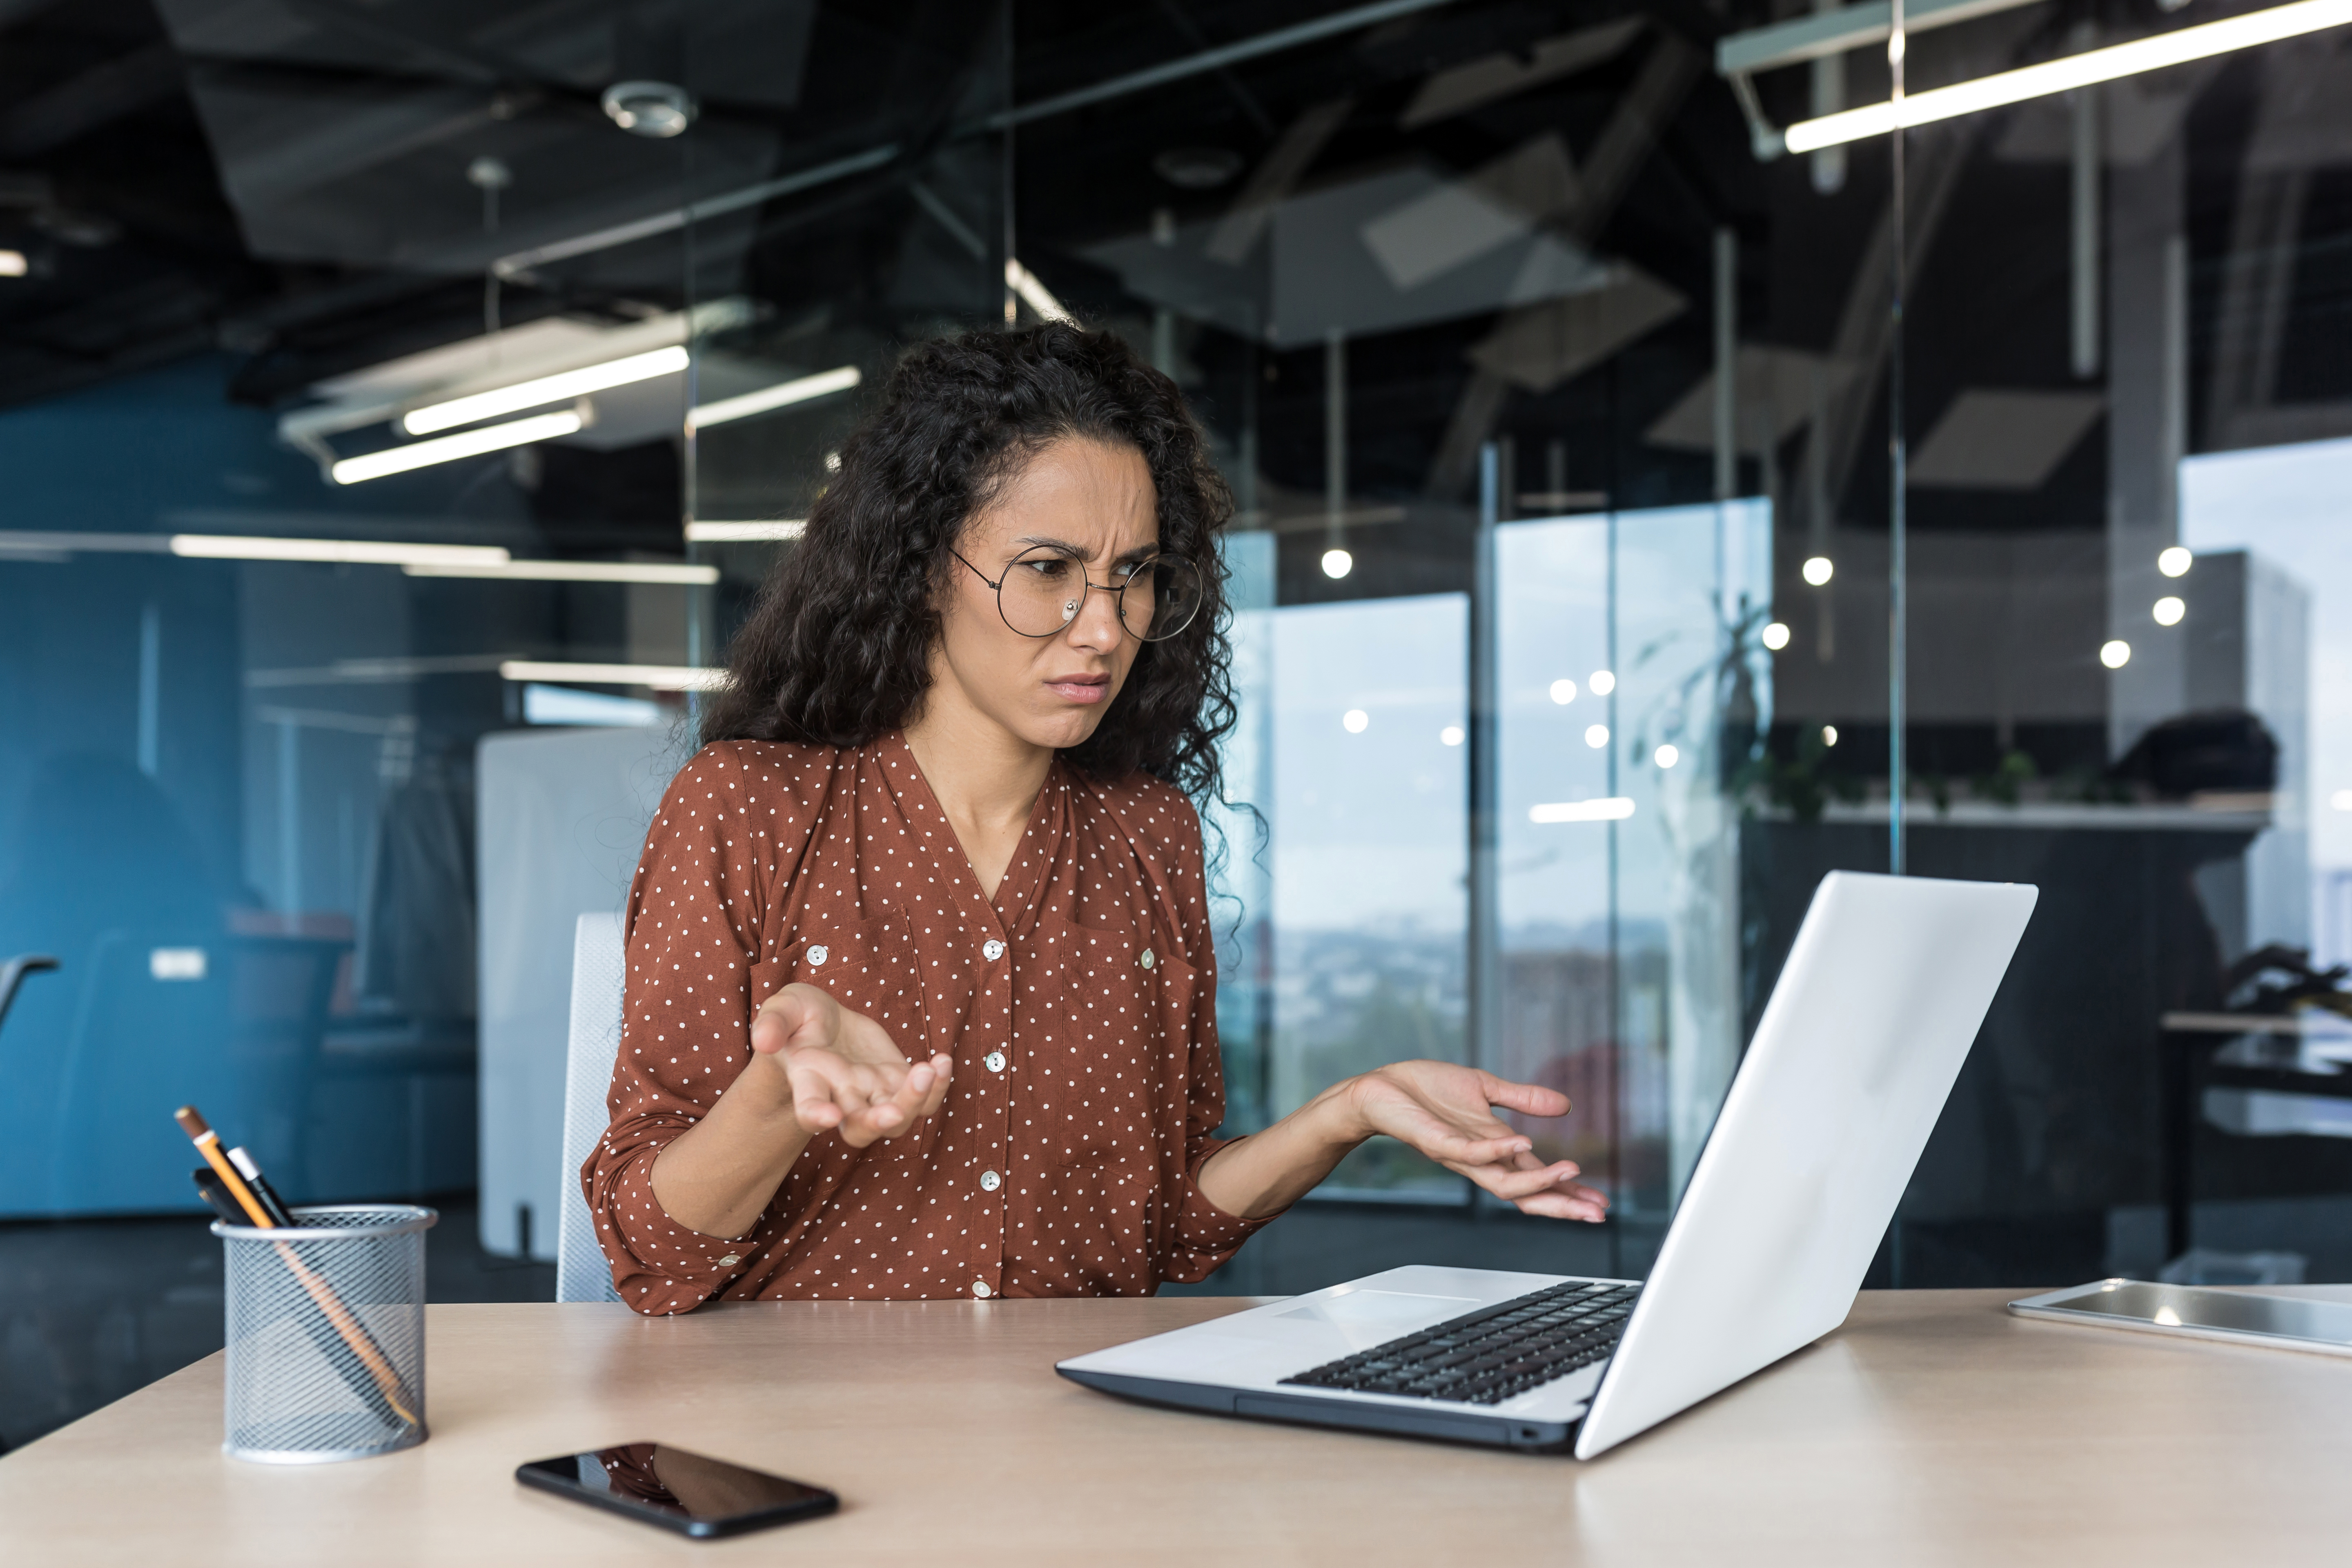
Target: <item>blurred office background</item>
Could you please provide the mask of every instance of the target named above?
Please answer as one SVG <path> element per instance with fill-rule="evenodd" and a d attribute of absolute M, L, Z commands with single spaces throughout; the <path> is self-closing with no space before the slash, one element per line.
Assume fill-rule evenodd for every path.
<path fill-rule="evenodd" d="M 1654 1250 L 1820 874 L 1856 868 L 2039 882 L 2042 906 L 1872 1274 L 1879 1285 L 2060 1285 L 2113 1271 L 2220 1279 L 2352 1279 L 2352 1039 L 2334 972 L 2352 942 L 2352 57 L 2331 31 L 1917 128 L 1896 176 L 1887 137 L 1781 156 L 1775 129 L 1887 97 L 1885 8 L 1822 0 L 933 3 L 916 0 L 0 0 L 0 958 L 45 953 L 0 1026 L 0 1442 L 19 1443 L 219 1343 L 218 1272 L 169 1109 L 192 1099 L 299 1200 L 425 1198 L 444 1207 L 433 1284 L 445 1299 L 550 1292 L 572 917 L 619 904 L 646 815 L 688 744 L 696 692 L 897 353 L 927 335 L 1069 316 L 1118 331 L 1187 390 L 1232 485 L 1238 726 L 1219 846 L 1229 1131 L 1264 1125 L 1339 1076 L 1408 1054 L 1462 1058 L 1569 1091 L 1576 1110 L 1529 1130 L 1613 1193 L 1607 1227 L 1529 1223 L 1395 1148 L 1369 1147 L 1204 1289 L 1293 1291 L 1407 1259 L 1640 1274 Z M 2257 9 L 2246 0 L 1910 0 L 1912 91 Z"/>

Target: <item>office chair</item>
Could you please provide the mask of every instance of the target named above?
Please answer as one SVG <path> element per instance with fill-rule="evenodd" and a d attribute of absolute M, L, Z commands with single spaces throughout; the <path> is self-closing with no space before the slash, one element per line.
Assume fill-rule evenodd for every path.
<path fill-rule="evenodd" d="M 193 1152 L 169 1119 L 175 1105 L 195 1104 L 230 1142 L 248 1146 L 289 1198 L 299 1202 L 304 1187 L 309 1090 L 343 942 L 320 939 L 225 937 L 215 931 L 116 928 L 102 934 L 92 950 L 63 1060 L 47 1209 L 52 1214 L 172 1212 L 203 1207 L 189 1179 Z"/>
<path fill-rule="evenodd" d="M 17 990 L 25 977 L 31 973 L 57 970 L 60 965 L 55 957 L 44 954 L 23 954 L 0 962 L 0 1024 L 4 1024 Z"/>
<path fill-rule="evenodd" d="M 620 1300 L 612 1284 L 611 1269 L 581 1188 L 579 1171 L 604 1135 L 609 1122 L 607 1098 L 621 1033 L 625 963 L 623 916 L 613 910 L 580 914 L 576 920 L 568 1038 L 558 1246 L 557 1299 L 560 1302 Z"/>

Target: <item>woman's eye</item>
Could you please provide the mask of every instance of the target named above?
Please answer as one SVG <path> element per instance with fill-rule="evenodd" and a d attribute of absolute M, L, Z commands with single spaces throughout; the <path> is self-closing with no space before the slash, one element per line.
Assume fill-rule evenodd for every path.
<path fill-rule="evenodd" d="M 1055 581 L 1067 574 L 1071 563 L 1059 556 L 1020 560 L 1014 563 L 1016 570 L 1044 581 Z"/>

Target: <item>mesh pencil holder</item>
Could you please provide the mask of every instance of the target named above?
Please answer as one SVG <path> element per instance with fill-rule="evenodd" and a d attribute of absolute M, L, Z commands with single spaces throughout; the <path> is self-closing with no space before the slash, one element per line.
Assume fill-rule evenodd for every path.
<path fill-rule="evenodd" d="M 215 1222 L 211 1230 L 225 1241 L 226 1361 L 224 1447 L 232 1457 L 266 1463 L 313 1463 L 362 1458 L 411 1447 L 425 1439 L 425 1232 L 438 1220 L 435 1210 L 412 1205 L 372 1205 L 296 1208 L 294 1226 L 267 1229 Z"/>

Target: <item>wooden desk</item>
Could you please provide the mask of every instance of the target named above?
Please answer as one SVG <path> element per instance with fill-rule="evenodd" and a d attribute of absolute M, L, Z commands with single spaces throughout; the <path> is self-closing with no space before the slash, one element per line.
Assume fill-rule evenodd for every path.
<path fill-rule="evenodd" d="M 478 1305 L 430 1310 L 428 1443 L 393 1457 L 309 1469 L 247 1465 L 219 1453 L 222 1360 L 215 1355 L 0 1460 L 0 1557 L 12 1563 L 344 1565 L 780 1562 L 938 1564 L 1353 1563 L 1897 1564 L 2341 1564 L 2352 1552 L 2352 1362 L 2016 1320 L 2001 1309 L 2018 1291 L 1868 1293 L 1838 1334 L 1592 1464 L 1159 1411 L 1118 1402 L 1055 1377 L 1055 1358 L 1235 1310 L 1234 1300 L 737 1305 L 651 1321 L 608 1305 Z M 696 1543 L 514 1486 L 518 1461 L 634 1439 L 665 1440 L 835 1487 L 845 1499 L 840 1516 L 719 1543 Z"/>

